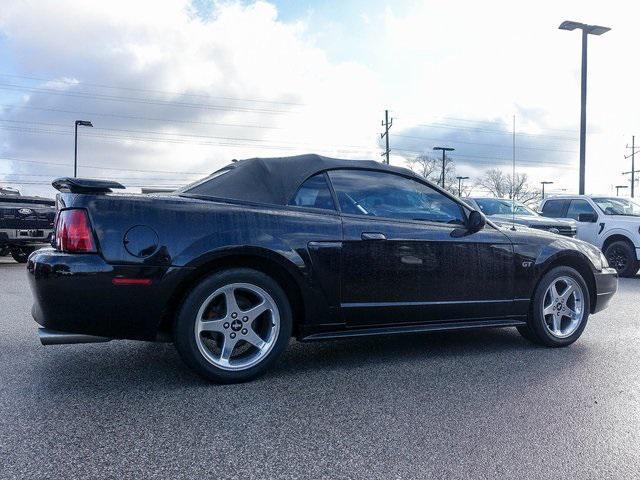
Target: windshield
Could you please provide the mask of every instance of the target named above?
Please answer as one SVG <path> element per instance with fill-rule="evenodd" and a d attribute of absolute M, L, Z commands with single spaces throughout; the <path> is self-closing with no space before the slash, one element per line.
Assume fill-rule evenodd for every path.
<path fill-rule="evenodd" d="M 511 214 L 530 216 L 538 216 L 538 213 L 537 213 L 525 205 L 521 203 L 506 199 L 499 199 L 474 199 L 482 211 L 486 215 L 513 215 Z"/>
<path fill-rule="evenodd" d="M 593 200 L 604 213 L 610 215 L 640 216 L 640 205 L 630 200 L 622 198 L 613 197 L 611 198 L 593 198 Z"/>

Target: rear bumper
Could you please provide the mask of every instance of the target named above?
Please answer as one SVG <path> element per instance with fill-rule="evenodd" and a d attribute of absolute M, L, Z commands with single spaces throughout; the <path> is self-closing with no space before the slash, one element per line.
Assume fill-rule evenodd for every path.
<path fill-rule="evenodd" d="M 28 278 L 34 299 L 32 315 L 37 323 L 48 329 L 71 333 L 117 338 L 152 340 L 156 339 L 159 324 L 163 317 L 169 313 L 172 296 L 188 269 L 182 268 L 132 265 L 109 265 L 97 254 L 65 254 L 50 248 L 34 251 L 27 264 Z M 116 278 L 151 279 L 151 285 L 116 285 L 112 282 Z"/>
<path fill-rule="evenodd" d="M 608 305 L 611 299 L 617 291 L 618 285 L 618 276 L 616 270 L 612 268 L 606 268 L 599 272 L 595 272 L 596 298 L 595 303 L 592 307 L 592 313 L 596 313 L 605 309 Z"/>

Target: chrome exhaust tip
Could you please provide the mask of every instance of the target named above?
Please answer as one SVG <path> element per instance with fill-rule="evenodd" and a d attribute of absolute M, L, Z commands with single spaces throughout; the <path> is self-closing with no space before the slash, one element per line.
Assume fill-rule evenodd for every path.
<path fill-rule="evenodd" d="M 70 344 L 93 343 L 109 342 L 112 338 L 106 337 L 89 335 L 73 333 L 63 332 L 42 327 L 38 328 L 38 335 L 42 345 L 55 345 Z"/>

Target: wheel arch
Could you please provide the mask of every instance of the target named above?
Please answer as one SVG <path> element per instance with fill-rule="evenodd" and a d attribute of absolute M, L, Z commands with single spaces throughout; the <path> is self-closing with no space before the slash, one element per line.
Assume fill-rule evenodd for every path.
<path fill-rule="evenodd" d="M 632 240 L 628 236 L 619 233 L 615 233 L 608 236 L 604 241 L 602 245 L 602 249 L 603 253 L 608 247 L 610 245 L 614 242 L 619 241 L 624 241 L 630 244 L 635 251 L 635 246 Z"/>
<path fill-rule="evenodd" d="M 597 294 L 595 276 L 590 262 L 588 258 L 578 252 L 567 252 L 554 257 L 548 261 L 540 271 L 536 280 L 533 292 L 537 289 L 543 277 L 552 269 L 561 266 L 566 266 L 575 269 L 583 278 L 587 286 L 590 300 L 590 312 L 593 313 L 597 300 Z M 530 308 L 534 305 L 532 301 Z"/>
<path fill-rule="evenodd" d="M 271 252 L 253 248 L 241 248 L 234 250 L 228 250 L 213 255 L 209 255 L 194 262 L 193 271 L 180 282 L 167 303 L 167 308 L 158 325 L 158 337 L 163 338 L 170 338 L 173 328 L 175 317 L 188 293 L 204 278 L 214 273 L 231 268 L 249 268 L 263 273 L 274 279 L 284 291 L 291 305 L 293 320 L 293 336 L 297 335 L 299 325 L 304 322 L 307 309 L 303 288 L 304 280 L 300 274 L 296 272 L 297 266 L 287 259 Z"/>

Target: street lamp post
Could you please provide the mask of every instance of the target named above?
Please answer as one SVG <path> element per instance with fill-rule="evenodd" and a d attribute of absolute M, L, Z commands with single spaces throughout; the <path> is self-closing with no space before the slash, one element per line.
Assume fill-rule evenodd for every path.
<path fill-rule="evenodd" d="M 78 130 L 78 126 L 94 127 L 93 126 L 91 122 L 91 121 L 80 120 L 76 120 L 75 122 L 74 153 L 74 178 L 77 177 L 77 148 Z"/>
<path fill-rule="evenodd" d="M 629 187 L 626 185 L 617 185 L 615 186 L 616 190 L 616 196 L 619 196 L 619 190 L 621 189 L 625 189 Z"/>
<path fill-rule="evenodd" d="M 579 194 L 583 195 L 585 192 L 585 157 L 586 135 L 586 98 L 587 76 L 587 39 L 589 34 L 596 35 L 601 35 L 610 30 L 610 28 L 596 25 L 589 25 L 572 21 L 564 21 L 559 27 L 559 29 L 571 31 L 577 29 L 582 30 L 582 50 L 581 73 L 581 108 L 580 131 L 580 162 L 579 185 Z"/>
<path fill-rule="evenodd" d="M 546 198 L 545 197 L 545 185 L 549 185 L 555 183 L 552 181 L 544 181 L 540 182 L 542 186 L 542 199 Z"/>
<path fill-rule="evenodd" d="M 446 163 L 445 155 L 447 151 L 454 151 L 455 149 L 456 148 L 448 147 L 433 147 L 434 152 L 435 151 L 440 150 L 442 151 L 442 170 L 441 185 L 444 190 L 445 186 L 445 161 Z"/>
<path fill-rule="evenodd" d="M 467 176 L 457 176 L 458 182 L 459 183 L 458 188 L 458 195 L 460 198 L 461 194 L 461 184 L 462 180 L 469 179 L 469 177 Z"/>

